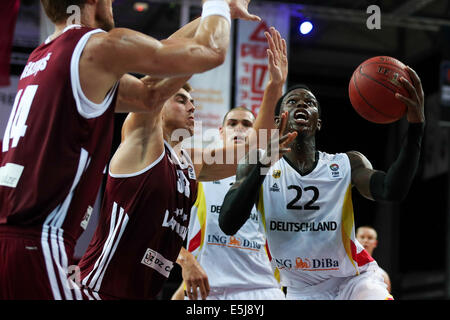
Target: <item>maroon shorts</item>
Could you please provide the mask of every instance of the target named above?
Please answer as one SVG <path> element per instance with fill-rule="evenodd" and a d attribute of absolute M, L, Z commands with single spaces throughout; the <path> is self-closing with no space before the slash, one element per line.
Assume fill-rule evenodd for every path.
<path fill-rule="evenodd" d="M 24 299 L 29 300 L 82 300 L 87 299 L 75 283 L 79 274 L 76 266 L 72 265 L 72 258 L 74 243 L 63 239 L 63 230 L 47 227 L 31 228 L 13 227 L 0 224 L 0 300 Z"/>

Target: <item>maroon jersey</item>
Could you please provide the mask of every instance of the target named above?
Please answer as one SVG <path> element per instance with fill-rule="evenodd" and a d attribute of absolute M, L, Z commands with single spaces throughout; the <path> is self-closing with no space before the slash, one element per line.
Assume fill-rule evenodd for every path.
<path fill-rule="evenodd" d="M 64 239 L 74 243 L 84 229 L 96 198 L 106 164 L 109 158 L 113 132 L 114 106 L 117 93 L 117 84 L 110 91 L 102 103 L 96 104 L 88 100 L 82 92 L 79 77 L 79 59 L 86 43 L 91 35 L 102 30 L 71 25 L 61 35 L 52 41 L 47 41 L 32 52 L 21 76 L 18 86 L 18 91 L 2 142 L 2 153 L 0 167 L 0 225 L 5 225 L 41 229 L 46 234 L 64 231 Z"/>
<path fill-rule="evenodd" d="M 183 157 L 186 161 L 182 164 L 171 147 L 165 142 L 165 151 L 156 161 L 144 169 L 134 174 L 124 175 L 109 174 L 100 217 L 101 224 L 99 224 L 88 248 L 79 264 L 83 286 L 93 291 L 110 297 L 128 299 L 153 299 L 161 289 L 177 258 L 187 233 L 190 211 L 196 197 L 197 187 L 193 165 L 188 156 Z"/>

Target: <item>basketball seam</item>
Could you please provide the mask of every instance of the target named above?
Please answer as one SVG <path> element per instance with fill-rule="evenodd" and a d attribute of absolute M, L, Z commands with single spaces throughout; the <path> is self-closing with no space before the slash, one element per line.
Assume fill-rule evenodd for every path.
<path fill-rule="evenodd" d="M 355 88 L 357 91 L 359 95 L 364 101 L 367 105 L 375 111 L 384 116 L 390 119 L 395 119 L 394 117 L 387 115 L 380 111 L 369 103 L 362 95 L 357 85 L 356 81 L 356 77 L 353 77 L 353 80 Z"/>
<path fill-rule="evenodd" d="M 390 91 L 395 94 L 396 93 L 395 90 L 392 89 L 385 85 L 381 82 L 375 79 L 367 74 L 366 74 L 361 71 L 362 67 L 360 67 L 359 73 L 363 76 L 379 84 L 384 87 Z"/>

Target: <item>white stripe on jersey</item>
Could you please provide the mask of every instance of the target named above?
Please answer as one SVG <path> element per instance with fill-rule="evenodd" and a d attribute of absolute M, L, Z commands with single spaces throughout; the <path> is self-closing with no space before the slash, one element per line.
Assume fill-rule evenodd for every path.
<path fill-rule="evenodd" d="M 110 232 L 104 246 L 102 253 L 96 262 L 93 268 L 87 277 L 83 280 L 83 284 L 89 287 L 94 290 L 99 290 L 103 277 L 110 262 L 114 254 L 118 244 L 126 227 L 127 223 L 129 219 L 128 215 L 125 213 L 123 208 L 120 209 L 119 217 L 115 225 L 115 218 L 117 214 L 117 203 L 114 202 L 111 217 Z M 89 282 L 89 279 L 94 271 L 95 273 L 91 280 Z M 118 235 L 116 239 L 116 237 L 119 226 L 120 230 Z"/>
<path fill-rule="evenodd" d="M 88 298 L 90 300 L 94 300 L 94 297 L 93 299 L 91 295 L 90 295 L 88 290 L 86 289 L 84 289 L 83 292 Z"/>
<path fill-rule="evenodd" d="M 62 299 L 59 288 L 53 265 L 53 259 L 51 254 L 49 245 L 48 240 L 49 235 L 48 230 L 49 232 L 49 227 L 45 225 L 43 227 L 41 239 L 41 244 L 44 256 L 44 260 L 46 265 L 48 278 L 49 278 L 51 288 L 55 300 L 60 300 Z"/>
<path fill-rule="evenodd" d="M 73 300 L 73 298 L 67 283 L 67 259 L 66 264 L 62 261 L 60 257 L 61 251 L 65 251 L 65 248 L 60 248 L 57 240 L 57 233 L 59 229 L 50 228 L 50 240 L 52 255 L 55 262 L 57 274 L 58 275 L 63 289 L 64 295 L 66 300 Z"/>
<path fill-rule="evenodd" d="M 69 193 L 63 202 L 55 208 L 45 220 L 44 225 L 49 225 L 54 227 L 61 228 L 64 221 L 73 196 L 73 192 L 79 182 L 81 178 L 82 173 L 85 171 L 88 164 L 90 160 L 87 150 L 81 148 L 79 163 L 75 177 Z"/>
<path fill-rule="evenodd" d="M 44 225 L 43 228 L 41 238 L 41 244 L 51 289 L 55 300 L 62 300 L 63 298 L 60 288 L 61 285 L 64 295 L 64 299 L 73 301 L 74 297 L 71 290 L 73 286 L 76 300 L 82 300 L 82 296 L 79 289 L 75 284 L 71 287 L 69 286 L 70 281 L 67 276 L 68 266 L 68 260 L 63 238 L 63 230 L 61 229 L 54 228 Z"/>
<path fill-rule="evenodd" d="M 114 254 L 122 236 L 128 222 L 129 218 L 127 214 L 125 212 L 125 214 L 121 228 L 119 234 L 110 254 L 107 262 L 97 283 L 97 284 L 94 289 L 98 291 L 101 285 L 105 272 L 108 267 L 111 260 L 114 255 Z M 123 211 L 121 207 L 121 215 Z"/>
<path fill-rule="evenodd" d="M 87 277 L 86 277 L 82 280 L 82 284 L 86 286 L 88 280 L 101 262 L 106 253 L 107 248 L 108 250 L 108 245 L 110 241 L 111 237 L 113 237 L 113 231 L 115 224 L 116 215 L 117 207 L 117 203 L 113 202 L 113 208 L 111 216 L 110 225 L 110 227 L 107 239 L 104 246 L 103 247 L 101 255 L 99 257 L 95 263 L 93 268 Z"/>

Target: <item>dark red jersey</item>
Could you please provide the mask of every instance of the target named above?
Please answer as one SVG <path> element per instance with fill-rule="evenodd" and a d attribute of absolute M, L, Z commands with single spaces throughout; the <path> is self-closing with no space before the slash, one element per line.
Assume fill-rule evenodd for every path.
<path fill-rule="evenodd" d="M 88 100 L 82 92 L 79 77 L 79 60 L 85 45 L 91 35 L 103 30 L 81 27 L 72 25 L 53 41 L 47 41 L 32 52 L 21 76 L 18 86 L 18 91 L 2 142 L 2 153 L 0 167 L 0 224 L 5 225 L 41 228 L 49 233 L 53 230 L 64 230 L 64 238 L 74 243 L 84 229 L 98 193 L 105 167 L 109 158 L 113 132 L 114 106 L 117 93 L 117 83 L 110 91 L 101 104 L 95 104 Z"/>
<path fill-rule="evenodd" d="M 188 161 L 181 162 L 171 147 L 165 142 L 165 151 L 157 160 L 146 168 L 134 174 L 124 175 L 109 174 L 100 217 L 100 223 L 86 252 L 79 264 L 81 270 L 82 284 L 91 290 L 112 297 L 127 299 L 153 299 L 161 289 L 169 274 L 177 258 L 187 233 L 190 211 L 196 197 L 197 187 L 193 166 L 188 156 L 182 158 Z"/>

